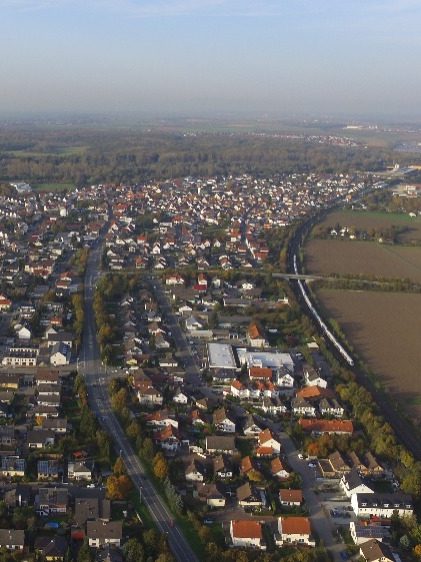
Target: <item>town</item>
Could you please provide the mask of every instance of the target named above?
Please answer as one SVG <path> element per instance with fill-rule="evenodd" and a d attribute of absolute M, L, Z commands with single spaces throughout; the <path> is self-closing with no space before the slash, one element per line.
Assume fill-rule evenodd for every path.
<path fill-rule="evenodd" d="M 221 178 L 194 178 L 134 185 L 99 184 L 64 192 L 35 191 L 22 181 L 8 187 L 0 197 L 0 559 L 11 560 L 116 561 L 161 560 L 277 560 L 284 558 L 313 561 L 363 559 L 369 562 L 400 562 L 421 553 L 421 527 L 416 520 L 416 507 L 420 492 L 413 457 L 396 439 L 391 429 L 349 371 L 334 362 L 313 325 L 301 311 L 288 281 L 272 274 L 285 272 L 288 237 L 302 218 L 342 202 L 352 202 L 381 180 L 368 174 L 284 174 L 264 179 L 247 176 Z"/>

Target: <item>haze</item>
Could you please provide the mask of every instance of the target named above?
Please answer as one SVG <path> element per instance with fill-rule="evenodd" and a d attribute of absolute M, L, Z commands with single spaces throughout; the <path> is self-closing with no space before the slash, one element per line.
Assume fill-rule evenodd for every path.
<path fill-rule="evenodd" d="M 402 116 L 420 116 L 421 76 L 419 69 L 421 57 L 421 1 L 414 0 L 83 0 L 0 0 L 0 110 L 2 114 L 27 112 L 70 111 L 126 112 L 132 111 L 192 114 L 230 112 L 271 112 L 283 115 L 309 113 Z"/>

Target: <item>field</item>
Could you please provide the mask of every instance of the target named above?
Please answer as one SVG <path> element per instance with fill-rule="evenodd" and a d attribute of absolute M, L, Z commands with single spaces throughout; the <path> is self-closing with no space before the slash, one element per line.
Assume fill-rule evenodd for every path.
<path fill-rule="evenodd" d="M 421 294 L 387 293 L 360 291 L 348 291 L 321 289 L 317 295 L 328 317 L 335 318 L 358 354 L 368 365 L 373 372 L 379 375 L 392 396 L 411 406 L 411 412 L 421 419 L 421 374 L 419 368 L 421 364 L 421 348 L 419 341 L 421 330 Z"/>
<path fill-rule="evenodd" d="M 415 247 L 381 244 L 374 242 L 362 242 L 358 241 L 313 239 L 305 246 L 305 262 L 306 272 L 315 274 L 326 275 L 334 273 L 343 275 L 347 274 L 373 276 L 387 278 L 407 278 L 415 282 L 421 282 L 421 247 Z"/>
<path fill-rule="evenodd" d="M 395 226 L 407 229 L 399 237 L 399 243 L 404 244 L 411 243 L 411 241 L 417 242 L 421 242 L 421 217 L 411 217 L 407 214 L 401 213 L 391 213 L 371 211 L 361 211 L 343 210 L 330 213 L 328 216 L 321 224 L 323 226 L 333 226 L 338 223 L 342 226 L 353 227 L 369 232 L 373 229 L 389 228 Z"/>

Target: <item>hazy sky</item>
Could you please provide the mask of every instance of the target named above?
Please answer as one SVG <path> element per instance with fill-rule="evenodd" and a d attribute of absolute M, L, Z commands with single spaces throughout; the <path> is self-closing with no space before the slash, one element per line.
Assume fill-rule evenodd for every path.
<path fill-rule="evenodd" d="M 371 113 L 394 116 L 421 114 L 421 0 L 0 0 L 0 112 L 53 111 L 143 111 L 186 113 L 241 111 L 277 113 L 285 115 L 293 113 Z"/>

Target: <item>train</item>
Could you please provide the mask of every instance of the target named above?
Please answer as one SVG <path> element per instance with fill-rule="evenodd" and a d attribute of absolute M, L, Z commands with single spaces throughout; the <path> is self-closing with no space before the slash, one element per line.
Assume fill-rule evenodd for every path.
<path fill-rule="evenodd" d="M 320 327 L 322 331 L 349 366 L 354 367 L 354 361 L 350 355 L 338 341 L 334 335 L 329 329 L 316 310 L 310 300 L 305 289 L 302 280 L 297 280 L 299 288 L 303 298 L 311 313 L 316 320 Z M 297 256 L 298 255 L 294 254 L 293 258 L 294 274 L 299 275 L 297 263 Z"/>

